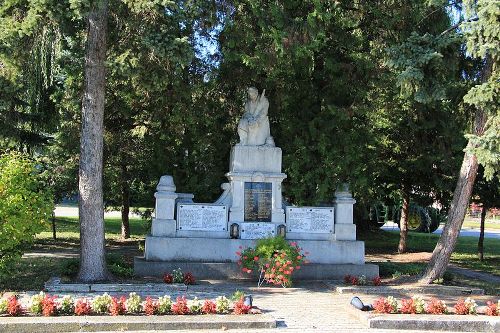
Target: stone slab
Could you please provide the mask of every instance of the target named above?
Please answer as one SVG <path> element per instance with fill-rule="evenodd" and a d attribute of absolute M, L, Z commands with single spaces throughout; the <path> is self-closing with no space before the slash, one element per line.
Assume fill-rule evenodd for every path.
<path fill-rule="evenodd" d="M 187 261 L 202 262 L 237 262 L 238 258 L 235 253 L 238 251 L 240 246 L 245 247 L 255 246 L 256 240 L 232 239 L 186 238 L 174 238 L 147 236 L 146 239 L 145 256 L 147 261 L 178 261 L 183 262 Z M 309 252 L 307 258 L 311 263 L 332 264 L 353 264 L 360 265 L 364 264 L 364 242 L 360 241 L 338 241 L 316 240 L 295 240 L 304 252 Z"/>
<path fill-rule="evenodd" d="M 184 271 L 190 271 L 198 279 L 245 279 L 256 280 L 259 276 L 251 274 L 249 275 L 241 272 L 241 267 L 235 263 L 212 263 L 190 262 L 173 262 L 147 261 L 142 257 L 134 257 L 134 273 L 138 276 L 162 276 L 164 272 L 171 271 L 176 268 L 180 268 Z M 294 279 L 299 280 L 325 280 L 340 279 L 347 274 L 356 275 L 364 275 L 370 278 L 379 275 L 379 270 L 377 265 L 369 264 L 358 265 L 346 264 L 307 264 L 294 273 Z"/>
<path fill-rule="evenodd" d="M 177 207 L 177 217 L 178 229 L 185 231 L 203 231 L 208 233 L 222 231 L 227 231 L 228 211 L 227 207 L 225 205 L 203 204 L 179 204 Z"/>
<path fill-rule="evenodd" d="M 6 333 L 23 332 L 43 333 L 50 332 L 95 332 L 112 331 L 116 332 L 121 331 L 152 331 L 175 330 L 197 330 L 220 329 L 233 329 L 237 330 L 246 329 L 255 329 L 276 328 L 276 320 L 269 315 L 263 314 L 257 315 L 215 315 L 177 316 L 173 315 L 163 316 L 84 316 L 80 317 L 76 316 L 62 317 L 0 317 L 0 332 Z"/>
<path fill-rule="evenodd" d="M 365 312 L 349 307 L 348 311 L 356 318 L 371 328 L 382 329 L 405 330 L 436 331 L 471 332 L 500 332 L 500 318 L 498 317 L 467 315 L 433 315 L 423 314 L 419 315 L 389 314 L 379 314 L 371 312 Z"/>
<path fill-rule="evenodd" d="M 484 295 L 484 290 L 479 288 L 474 288 L 454 286 L 442 286 L 438 285 L 422 286 L 402 286 L 398 285 L 384 286 L 342 286 L 337 283 L 327 282 L 327 284 L 341 294 L 351 293 L 354 294 L 366 294 L 370 295 L 391 294 L 399 293 L 400 294 L 436 294 L 450 296 L 460 296 L 465 297 L 473 295 Z"/>
<path fill-rule="evenodd" d="M 164 237 L 174 237 L 176 234 L 176 221 L 173 219 L 161 219 L 153 218 L 152 223 L 151 229 L 151 233 L 153 236 Z"/>
<path fill-rule="evenodd" d="M 304 233 L 334 233 L 334 207 L 291 207 L 286 207 L 287 232 Z"/>
<path fill-rule="evenodd" d="M 277 147 L 257 146 L 237 146 L 232 147 L 230 155 L 230 164 L 229 168 L 230 172 L 252 172 L 256 171 L 263 172 L 271 172 L 280 173 L 281 171 L 282 157 L 282 149 Z"/>
<path fill-rule="evenodd" d="M 265 223 L 267 222 L 257 223 L 245 222 L 240 224 L 240 231 L 241 239 L 249 240 L 250 239 L 260 239 L 268 237 L 272 237 L 276 235 L 276 225 L 272 223 Z"/>
<path fill-rule="evenodd" d="M 62 293 L 66 292 L 79 293 L 106 292 L 114 293 L 118 292 L 160 292 L 164 293 L 181 292 L 187 290 L 187 286 L 183 284 L 148 283 L 144 284 L 126 283 L 103 283 L 89 284 L 67 283 L 56 282 L 51 279 L 45 283 L 44 287 L 45 291 L 53 293 Z"/>

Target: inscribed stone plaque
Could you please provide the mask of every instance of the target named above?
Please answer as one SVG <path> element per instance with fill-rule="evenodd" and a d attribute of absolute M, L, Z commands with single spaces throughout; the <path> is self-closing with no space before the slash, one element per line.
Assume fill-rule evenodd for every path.
<path fill-rule="evenodd" d="M 272 183 L 264 182 L 244 182 L 244 220 L 248 221 L 271 222 L 272 206 Z"/>
<path fill-rule="evenodd" d="M 179 230 L 213 231 L 223 231 L 227 230 L 227 210 L 225 205 L 190 204 L 182 204 L 178 206 L 177 215 Z"/>
<path fill-rule="evenodd" d="M 269 223 L 240 223 L 241 233 L 241 239 L 260 239 L 276 235 L 275 234 L 275 224 Z"/>
<path fill-rule="evenodd" d="M 288 231 L 291 232 L 318 233 L 333 233 L 334 221 L 334 208 L 332 207 L 317 208 L 303 207 L 287 207 L 286 212 L 286 222 Z"/>

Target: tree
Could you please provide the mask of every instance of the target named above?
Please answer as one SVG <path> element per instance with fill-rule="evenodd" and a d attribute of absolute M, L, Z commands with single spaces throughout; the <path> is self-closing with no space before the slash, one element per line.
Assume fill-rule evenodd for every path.
<path fill-rule="evenodd" d="M 106 280 L 108 276 L 105 254 L 104 214 L 102 184 L 103 152 L 103 125 L 104 115 L 106 70 L 105 72 L 107 24 L 107 0 L 100 0 L 92 3 L 88 16 L 88 21 L 85 63 L 85 77 L 82 104 L 82 127 L 80 145 L 79 194 L 80 240 L 80 269 L 78 275 L 79 280 L 87 282 L 102 280 Z"/>
<path fill-rule="evenodd" d="M 479 161 L 485 164 L 486 177 L 493 177 L 493 171 L 497 171 L 500 140 L 498 136 L 500 122 L 499 118 L 500 100 L 498 94 L 500 87 L 499 79 L 500 75 L 499 69 L 500 51 L 498 47 L 500 40 L 498 25 L 500 15 L 497 2 L 491 0 L 465 1 L 468 16 L 478 18 L 466 21 L 463 25 L 468 50 L 472 56 L 482 58 L 483 64 L 480 74 L 477 79 L 480 83 L 472 88 L 463 99 L 474 108 L 474 122 L 472 132 L 467 145 L 459 176 L 448 215 L 448 219 L 430 260 L 420 281 L 424 283 L 431 283 L 445 272 L 455 246 L 462 225 L 477 173 Z"/>
<path fill-rule="evenodd" d="M 484 178 L 484 167 L 479 166 L 478 176 L 475 183 L 472 198 L 473 201 L 481 205 L 480 226 L 480 235 L 478 241 L 478 255 L 480 261 L 484 260 L 484 233 L 486 216 L 488 209 L 500 206 L 500 180 L 495 176 L 489 181 Z"/>
<path fill-rule="evenodd" d="M 33 241 L 35 235 L 47 226 L 54 206 L 50 189 L 41 182 L 39 169 L 37 170 L 35 162 L 25 155 L 13 152 L 0 155 L 0 275 L 8 273 L 11 265 L 21 258 L 22 254 Z"/>

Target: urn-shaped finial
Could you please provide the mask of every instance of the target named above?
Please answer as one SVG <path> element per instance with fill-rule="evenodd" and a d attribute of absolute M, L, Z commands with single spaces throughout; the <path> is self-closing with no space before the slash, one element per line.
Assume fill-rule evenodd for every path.
<path fill-rule="evenodd" d="M 156 188 L 158 192 L 175 192 L 176 188 L 175 183 L 174 185 L 173 177 L 169 175 L 162 175 L 160 179 L 158 184 Z"/>

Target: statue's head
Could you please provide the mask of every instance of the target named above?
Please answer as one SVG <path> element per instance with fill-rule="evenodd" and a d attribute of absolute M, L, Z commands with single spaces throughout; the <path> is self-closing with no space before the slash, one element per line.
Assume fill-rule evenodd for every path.
<path fill-rule="evenodd" d="M 258 95 L 258 89 L 254 87 L 251 87 L 247 90 L 249 98 L 253 101 L 255 101 L 257 99 Z"/>

